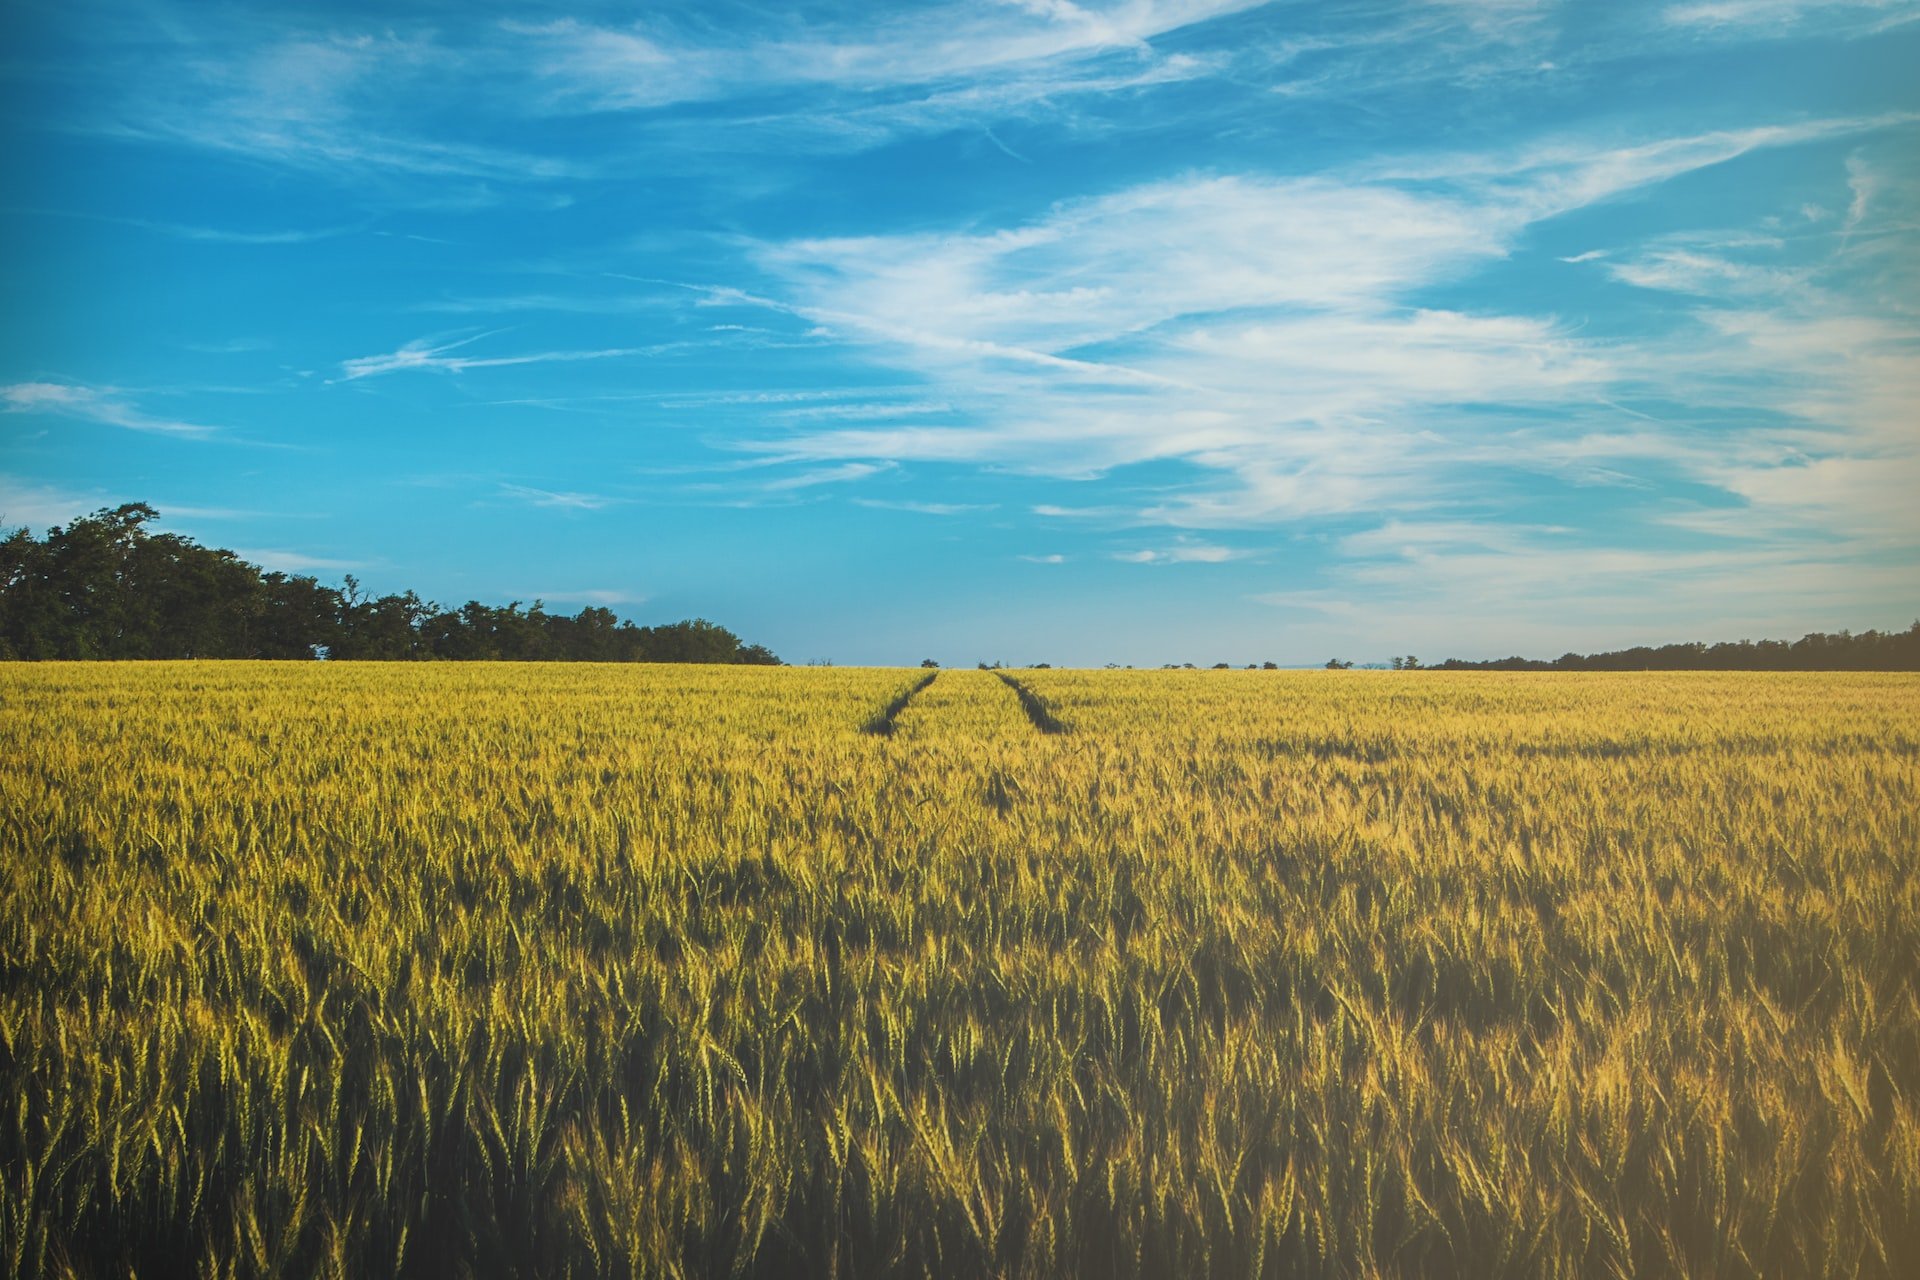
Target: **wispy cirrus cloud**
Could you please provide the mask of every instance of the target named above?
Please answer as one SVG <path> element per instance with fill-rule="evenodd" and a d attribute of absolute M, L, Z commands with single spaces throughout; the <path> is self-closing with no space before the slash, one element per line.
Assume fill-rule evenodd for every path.
<path fill-rule="evenodd" d="M 400 34 L 391 28 L 293 31 L 269 20 L 229 12 L 218 25 L 197 23 L 185 13 L 160 8 L 152 32 L 136 32 L 114 52 L 120 64 L 119 93 L 96 106 L 89 128 L 123 139 L 170 142 L 355 180 L 400 178 L 506 183 L 516 187 L 578 176 L 582 168 L 578 161 L 495 145 L 443 108 L 451 98 L 468 99 L 488 61 L 483 48 L 451 46 L 429 29 Z M 168 49 L 169 57 L 153 59 L 154 45 Z"/>
<path fill-rule="evenodd" d="M 1149 513 L 1160 520 L 1222 524 L 1430 500 L 1452 444 L 1433 432 L 1471 406 L 1593 404 L 1623 375 L 1614 354 L 1553 317 L 1414 308 L 1405 299 L 1499 261 L 1539 221 L 1764 148 L 1881 128 L 1878 119 L 1812 122 L 1608 147 L 1553 143 L 1502 155 L 1454 158 L 1444 166 L 1381 164 L 1355 176 L 1281 180 L 1201 175 L 1061 205 L 1040 221 L 996 232 L 792 241 L 761 248 L 760 263 L 783 282 L 788 306 L 897 367 L 914 371 L 974 416 L 966 426 L 846 426 L 782 435 L 765 446 L 812 457 L 991 462 L 1068 476 L 1156 459 L 1179 459 L 1241 478 L 1237 489 L 1160 504 Z"/>
<path fill-rule="evenodd" d="M 62 417 L 143 432 L 187 438 L 207 438 L 219 430 L 213 426 L 154 415 L 131 403 L 124 392 L 112 387 L 93 387 L 75 383 L 35 381 L 0 387 L 0 401 L 8 412 Z"/>
<path fill-rule="evenodd" d="M 590 293 L 524 292 L 481 296 L 449 296 L 416 303 L 407 308 L 412 312 L 485 315 L 519 312 L 559 312 L 596 315 L 612 315 L 642 313 L 659 309 L 670 301 L 655 295 Z"/>
<path fill-rule="evenodd" d="M 798 422 L 829 420 L 886 420 L 927 416 L 951 415 L 955 407 L 947 401 L 916 402 L 882 399 L 870 401 L 847 401 L 779 410 L 777 415 L 784 420 Z"/>
<path fill-rule="evenodd" d="M 500 496 L 532 507 L 576 511 L 598 511 L 620 503 L 622 499 L 606 495 L 585 492 L 553 490 L 513 483 L 501 482 L 497 487 Z"/>
<path fill-rule="evenodd" d="M 1811 22 L 1837 27 L 1843 34 L 1865 34 L 1920 20 L 1920 4 L 1912 0 L 1691 0 L 1667 6 L 1661 16 L 1670 25 L 1685 28 L 1783 33 Z"/>
<path fill-rule="evenodd" d="M 1029 510 L 1035 515 L 1050 519 L 1084 520 L 1113 518 L 1130 514 L 1127 508 L 1114 506 L 1070 507 L 1045 503 L 1033 505 Z"/>
<path fill-rule="evenodd" d="M 245 246 L 300 246 L 364 232 L 370 224 L 364 223 L 304 228 L 242 229 L 160 221 L 90 212 L 48 209 L 19 211 L 32 215 L 130 227 L 188 241 Z"/>
<path fill-rule="evenodd" d="M 38 528 L 66 522 L 130 500 L 96 487 L 81 489 L 29 481 L 0 472 L 0 528 L 23 526 Z M 145 498 L 156 510 L 162 526 L 181 521 L 246 521 L 289 517 L 289 512 L 177 502 L 149 496 Z"/>
<path fill-rule="evenodd" d="M 1386 548 L 1344 564 L 1336 581 L 1324 586 L 1267 593 L 1258 598 L 1285 616 L 1289 633 L 1335 652 L 1344 639 L 1370 635 L 1380 650 L 1400 637 L 1417 636 L 1452 653 L 1552 655 L 1574 633 L 1588 650 L 1679 640 L 1778 637 L 1831 627 L 1825 620 L 1858 608 L 1863 592 L 1897 598 L 1908 589 L 1909 563 L 1872 557 L 1869 549 L 1846 543 L 1784 547 L 1703 548 L 1590 546 L 1573 537 L 1547 533 L 1517 539 L 1496 528 L 1480 540 Z"/>
<path fill-rule="evenodd" d="M 1217 564 L 1246 557 L 1252 552 L 1184 537 L 1167 546 L 1156 548 L 1144 548 L 1113 552 L 1111 558 L 1125 563 L 1144 564 Z"/>
<path fill-rule="evenodd" d="M 234 552 L 239 558 L 274 572 L 307 574 L 327 572 L 348 572 L 369 567 L 369 562 L 362 560 L 317 555 L 298 550 L 279 548 L 235 548 Z"/>
<path fill-rule="evenodd" d="M 897 511 L 934 516 L 954 516 L 994 510 L 998 504 L 932 502 L 900 499 L 853 498 L 853 502 L 857 505 L 873 509 Z"/>
<path fill-rule="evenodd" d="M 755 12 L 752 21 L 693 20 L 656 10 L 623 22 L 593 12 L 449 23 L 387 15 L 376 21 L 341 13 L 276 18 L 224 12 L 218 20 L 166 0 L 145 8 L 150 20 L 103 24 L 97 56 L 114 68 L 113 87 L 68 126 L 136 141 L 162 141 L 334 177 L 416 204 L 571 201 L 571 188 L 621 174 L 635 133 L 610 129 L 603 147 L 549 146 L 551 121 L 630 116 L 652 155 L 697 167 L 724 153 L 861 150 L 909 136 L 969 131 L 1016 162 L 1026 161 L 1004 130 L 1040 119 L 1087 131 L 1117 126 L 1116 108 L 1142 95 L 1273 78 L 1287 95 L 1365 98 L 1410 82 L 1546 75 L 1574 53 L 1560 37 L 1564 6 L 1544 0 L 1457 0 L 1305 6 L 1258 0 L 1116 0 L 1078 4 L 939 4 L 875 15 L 808 11 Z M 1843 23 L 1874 30 L 1912 20 L 1914 0 L 1707 0 L 1616 20 L 1601 61 L 1646 36 L 1647 24 L 1692 32 Z"/>
<path fill-rule="evenodd" d="M 644 604 L 649 598 L 646 594 L 627 588 L 610 587 L 606 588 L 574 588 L 552 589 L 517 593 L 517 598 L 541 601 L 549 601 L 605 607 Z"/>
<path fill-rule="evenodd" d="M 341 360 L 339 381 L 347 382 L 400 372 L 464 373 L 472 370 L 537 364 L 581 362 L 655 355 L 678 348 L 681 344 L 656 344 L 652 346 L 548 351 L 500 356 L 457 355 L 451 354 L 486 338 L 496 336 L 499 330 L 446 341 L 432 338 L 415 339 L 388 353 Z"/>
<path fill-rule="evenodd" d="M 782 86 L 819 86 L 868 91 L 960 81 L 975 85 L 1040 65 L 1054 67 L 1054 90 L 1071 90 L 1075 84 L 1059 68 L 1114 53 L 1152 61 L 1154 38 L 1262 4 L 1265 0 L 1135 0 L 1122 4 L 949 4 L 846 25 L 769 24 L 763 37 L 727 44 L 702 43 L 658 22 L 614 27 L 567 18 L 547 22 L 511 24 L 508 29 L 525 41 L 552 110 L 646 110 L 680 102 L 763 95 Z"/>
<path fill-rule="evenodd" d="M 764 482 L 758 487 L 767 492 L 789 492 L 827 485 L 859 481 L 892 468 L 892 462 L 848 462 L 832 467 L 816 468 Z"/>
<path fill-rule="evenodd" d="M 1693 487 L 1743 515 L 1748 541 L 1799 565 L 1809 554 L 1787 544 L 1814 534 L 1887 550 L 1920 537 L 1899 495 L 1920 487 L 1910 420 L 1920 353 L 1910 322 L 1866 311 L 1844 279 L 1852 261 L 1757 228 L 1670 235 L 1563 258 L 1567 272 L 1597 272 L 1624 287 L 1691 297 L 1689 308 L 1664 308 L 1659 341 L 1589 334 L 1574 316 L 1418 304 L 1512 256 L 1539 226 L 1763 151 L 1913 136 L 1916 118 L 1895 112 L 1627 141 L 1556 139 L 1473 155 L 1376 162 L 1300 180 L 1199 174 L 1058 205 L 1041 219 L 999 230 L 788 241 L 759 249 L 776 301 L 879 362 L 918 377 L 956 412 L 952 424 L 792 422 L 752 446 L 807 458 L 976 465 L 1077 479 L 1148 464 L 1184 467 L 1184 481 L 1128 509 L 1091 508 L 1112 521 L 1195 530 L 1247 530 L 1320 519 L 1426 532 L 1422 551 L 1384 558 L 1360 539 L 1335 544 L 1339 558 L 1373 566 L 1355 584 L 1383 594 L 1401 583 L 1382 564 L 1448 564 L 1468 574 L 1505 559 L 1599 573 L 1648 561 L 1631 543 L 1654 535 L 1674 506 L 1651 500 L 1622 527 L 1541 532 L 1490 546 L 1437 536 L 1551 473 L 1568 485 Z M 1240 553 L 1196 539 L 1117 552 L 1136 563 L 1221 562 Z M 1758 414 L 1734 431 L 1696 426 L 1697 418 Z M 1621 408 L 1621 400 L 1659 402 L 1659 415 Z M 1034 513 L 1062 520 L 1074 509 L 1037 503 Z M 1834 180 L 1860 186 L 1858 162 Z"/>
<path fill-rule="evenodd" d="M 1505 256 L 1528 228 L 1546 219 L 1754 152 L 1910 124 L 1914 118 L 1895 115 L 1732 130 L 1618 146 L 1560 142 L 1505 152 L 1376 163 L 1351 174 L 1292 178 L 1196 175 L 1059 205 L 1040 221 L 991 233 L 920 234 L 789 241 L 760 246 L 759 262 L 787 284 L 788 305 L 807 318 L 863 339 L 917 350 L 919 362 L 1024 364 L 1129 385 L 1207 386 L 1160 361 L 1114 358 L 1129 339 L 1157 337 L 1173 324 L 1235 312 L 1329 315 L 1349 323 L 1390 323 L 1395 306 L 1417 290 L 1446 283 Z M 1502 324 L 1540 331 L 1538 318 L 1461 317 L 1452 322 L 1482 348 Z M 1443 321 L 1438 311 L 1421 316 L 1405 336 L 1418 346 Z"/>
<path fill-rule="evenodd" d="M 37 482 L 0 472 L 0 530 L 10 531 L 19 527 L 37 529 L 59 524 L 114 504 L 104 492 L 97 489 L 80 490 L 58 485 Z"/>
<path fill-rule="evenodd" d="M 1605 267 L 1613 278 L 1638 287 L 1711 296 L 1730 294 L 1773 294 L 1806 280 L 1806 272 L 1760 265 L 1701 249 L 1655 247 L 1628 259 L 1608 262 Z"/>
<path fill-rule="evenodd" d="M 147 20 L 103 24 L 95 36 L 117 75 L 78 127 L 122 139 L 167 142 L 363 183 L 406 184 L 409 201 L 490 203 L 599 176 L 621 161 L 563 149 L 501 145 L 499 137 L 538 135 L 541 120 L 690 108 L 725 111 L 732 124 L 716 129 L 700 114 L 679 123 L 714 146 L 729 138 L 766 147 L 803 134 L 830 145 L 868 146 L 905 131 L 968 127 L 1077 95 L 1114 94 L 1188 80 L 1220 70 L 1218 63 L 1189 52 L 1162 52 L 1155 41 L 1263 5 L 1266 0 L 1125 0 L 1121 3 L 944 5 L 883 16 L 760 12 L 744 27 L 653 12 L 628 23 L 579 14 L 449 24 L 388 15 L 371 22 L 346 13 L 293 15 L 292 19 L 224 12 L 218 20 L 165 1 L 146 8 Z"/>
<path fill-rule="evenodd" d="M 1638 141 L 1581 136 L 1541 141 L 1471 153 L 1445 152 L 1375 161 L 1359 168 L 1359 174 L 1373 181 L 1431 183 L 1457 189 L 1507 219 L 1528 225 L 1732 161 L 1754 152 L 1854 137 L 1911 127 L 1920 121 L 1920 111 L 1899 110 L 1859 115 L 1843 115 L 1678 134 Z"/>

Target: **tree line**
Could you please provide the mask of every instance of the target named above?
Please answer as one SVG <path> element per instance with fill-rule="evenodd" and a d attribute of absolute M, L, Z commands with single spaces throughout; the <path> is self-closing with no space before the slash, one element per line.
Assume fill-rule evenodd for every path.
<path fill-rule="evenodd" d="M 1904 632 L 1811 633 L 1795 641 L 1771 640 L 1708 643 L 1678 643 L 1655 647 L 1645 646 L 1586 655 L 1571 652 L 1551 661 L 1514 657 L 1485 661 L 1447 660 L 1437 665 L 1444 670 L 1563 671 L 1744 670 L 1773 671 L 1806 670 L 1920 670 L 1920 620 Z M 1394 659 L 1396 669 L 1418 669 L 1416 658 Z"/>
<path fill-rule="evenodd" d="M 148 659 L 207 658 L 441 660 L 567 660 L 779 664 L 774 653 L 702 618 L 649 627 L 620 620 L 609 608 L 587 607 L 572 615 L 548 613 L 541 604 L 490 606 L 475 601 L 448 609 L 411 592 L 371 597 L 349 575 L 337 589 L 309 576 L 266 571 L 234 553 L 147 528 L 159 514 L 148 504 L 130 503 L 53 527 L 41 540 L 22 527 L 0 539 L 0 659 Z"/>

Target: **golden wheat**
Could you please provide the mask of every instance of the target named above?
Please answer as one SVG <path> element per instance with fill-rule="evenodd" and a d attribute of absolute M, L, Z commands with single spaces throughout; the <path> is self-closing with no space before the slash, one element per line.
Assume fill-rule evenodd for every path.
<path fill-rule="evenodd" d="M 0 667 L 0 1257 L 11 1274 L 1256 1275 L 1904 1275 L 1920 1255 L 1920 682 L 1905 676 L 1017 672 L 1068 732 L 1039 734 L 1008 686 L 985 672 L 946 672 L 900 707 L 888 734 L 861 731 L 914 681 L 900 671 L 484 665 L 55 664 Z"/>

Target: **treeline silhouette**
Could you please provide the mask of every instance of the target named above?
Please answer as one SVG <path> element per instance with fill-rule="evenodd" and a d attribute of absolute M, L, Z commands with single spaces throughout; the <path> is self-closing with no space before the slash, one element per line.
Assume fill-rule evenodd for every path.
<path fill-rule="evenodd" d="M 0 540 L 0 659 L 316 658 L 406 660 L 566 660 L 780 664 L 774 653 L 702 618 L 652 627 L 621 621 L 608 608 L 588 607 L 571 616 L 513 603 L 498 608 L 472 601 L 454 610 L 421 599 L 414 592 L 368 597 L 350 575 L 339 589 L 307 576 L 265 571 L 227 550 L 204 547 L 190 538 L 148 530 L 158 513 L 146 503 L 130 503 L 75 520 L 40 539 L 20 528 Z"/>
<path fill-rule="evenodd" d="M 1516 657 L 1485 661 L 1449 659 L 1438 665 L 1443 670 L 1571 671 L 1730 670 L 1788 671 L 1793 670 L 1920 670 L 1920 620 L 1904 632 L 1811 633 L 1795 641 L 1772 640 L 1705 643 L 1680 643 L 1654 647 L 1643 646 L 1588 655 L 1569 653 L 1551 661 Z"/>

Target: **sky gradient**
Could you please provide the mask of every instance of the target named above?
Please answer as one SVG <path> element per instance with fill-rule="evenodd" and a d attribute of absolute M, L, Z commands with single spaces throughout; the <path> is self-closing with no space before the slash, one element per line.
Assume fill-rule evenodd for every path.
<path fill-rule="evenodd" d="M 704 615 L 794 661 L 1127 663 L 1482 657 L 1909 625 L 1920 609 L 1920 0 L 1241 2 L 687 5 L 14 3 L 6 11 L 0 128 L 8 181 L 0 201 L 0 522 L 40 528 L 106 504 L 151 501 L 172 528 L 272 567 L 457 602 L 603 604 L 644 623 Z"/>

